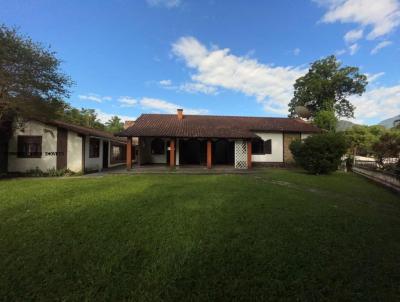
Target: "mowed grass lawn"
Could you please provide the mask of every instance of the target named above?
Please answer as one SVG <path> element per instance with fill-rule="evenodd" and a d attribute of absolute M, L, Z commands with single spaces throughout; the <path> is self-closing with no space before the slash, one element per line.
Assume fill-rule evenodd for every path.
<path fill-rule="evenodd" d="M 34 179 L 0 180 L 0 299 L 7 301 L 47 300 L 52 301 L 122 301 L 235 301 L 242 300 L 345 301 L 400 301 L 400 197 L 356 175 L 339 173 L 328 176 L 313 176 L 297 171 L 270 169 L 262 173 L 251 175 L 129 175 L 92 178 Z"/>

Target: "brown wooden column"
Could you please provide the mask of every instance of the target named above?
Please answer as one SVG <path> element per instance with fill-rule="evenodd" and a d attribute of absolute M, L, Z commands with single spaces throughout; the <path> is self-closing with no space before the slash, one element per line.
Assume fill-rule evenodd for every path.
<path fill-rule="evenodd" d="M 128 137 L 127 139 L 126 152 L 126 162 L 127 170 L 130 170 L 132 167 L 132 137 Z"/>
<path fill-rule="evenodd" d="M 247 144 L 247 167 L 248 169 L 252 168 L 252 158 L 251 160 L 252 152 L 252 145 L 251 141 L 248 141 Z"/>
<path fill-rule="evenodd" d="M 212 165 L 212 142 L 213 141 L 209 140 L 207 142 L 207 168 L 210 169 L 211 169 Z"/>
<path fill-rule="evenodd" d="M 170 167 L 175 167 L 175 139 L 171 139 L 170 142 Z"/>

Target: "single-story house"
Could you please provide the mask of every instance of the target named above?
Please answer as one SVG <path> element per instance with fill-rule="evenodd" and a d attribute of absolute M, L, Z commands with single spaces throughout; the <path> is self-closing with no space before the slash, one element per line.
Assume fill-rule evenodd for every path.
<path fill-rule="evenodd" d="M 80 172 L 99 171 L 105 168 L 120 165 L 126 163 L 126 156 L 127 142 L 126 138 L 116 137 L 111 133 L 95 129 L 80 126 L 60 121 L 52 121 L 44 122 L 33 120 L 29 120 L 16 127 L 8 143 L 7 162 L 7 168 L 8 172 L 21 172 L 23 173 L 36 168 L 44 172 L 50 169 L 68 169 L 75 172 Z"/>
<path fill-rule="evenodd" d="M 276 164 L 286 164 L 294 161 L 288 145 L 295 139 L 303 139 L 311 134 L 320 132 L 319 128 L 300 119 L 288 118 L 261 117 L 225 116 L 197 115 L 184 115 L 182 109 L 178 109 L 176 114 L 144 114 L 139 117 L 134 124 L 116 135 L 127 138 L 129 143 L 133 137 L 138 137 L 138 148 L 137 161 L 139 165 L 148 164 L 164 164 L 172 166 L 179 165 L 203 165 L 210 169 L 213 165 L 230 165 L 236 168 L 251 168 L 253 164 L 271 165 Z M 132 167 L 131 153 L 127 151 L 127 169 Z"/>

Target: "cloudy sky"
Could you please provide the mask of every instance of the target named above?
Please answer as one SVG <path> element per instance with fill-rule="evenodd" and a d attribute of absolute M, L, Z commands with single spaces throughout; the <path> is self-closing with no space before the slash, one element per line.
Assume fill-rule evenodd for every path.
<path fill-rule="evenodd" d="M 62 69 L 76 81 L 69 102 L 76 107 L 95 108 L 103 121 L 116 113 L 124 119 L 132 119 L 145 112 L 170 113 L 181 107 L 189 114 L 245 115 L 252 116 L 286 116 L 288 103 L 292 97 L 294 80 L 306 73 L 310 62 L 334 53 L 344 64 L 358 66 L 369 78 L 368 90 L 363 96 L 351 98 L 356 107 L 356 121 L 371 124 L 400 113 L 400 0 L 281 0 L 277 1 L 185 0 L 115 0 L 105 1 L 0 0 L 0 22 L 10 26 L 17 26 L 20 31 L 54 50 L 63 61 Z"/>

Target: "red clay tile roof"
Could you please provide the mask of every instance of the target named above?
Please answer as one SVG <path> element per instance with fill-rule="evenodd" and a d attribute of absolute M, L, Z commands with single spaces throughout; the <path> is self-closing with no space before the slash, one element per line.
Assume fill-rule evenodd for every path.
<path fill-rule="evenodd" d="M 136 121 L 134 125 L 115 135 L 118 136 L 149 137 L 149 136 L 160 137 L 191 137 L 214 138 L 252 138 L 257 136 L 253 133 L 258 131 L 279 132 L 320 132 L 320 129 L 299 119 L 287 118 L 255 117 L 227 116 L 195 115 L 184 115 L 183 120 L 178 120 L 177 114 L 142 114 Z"/>

